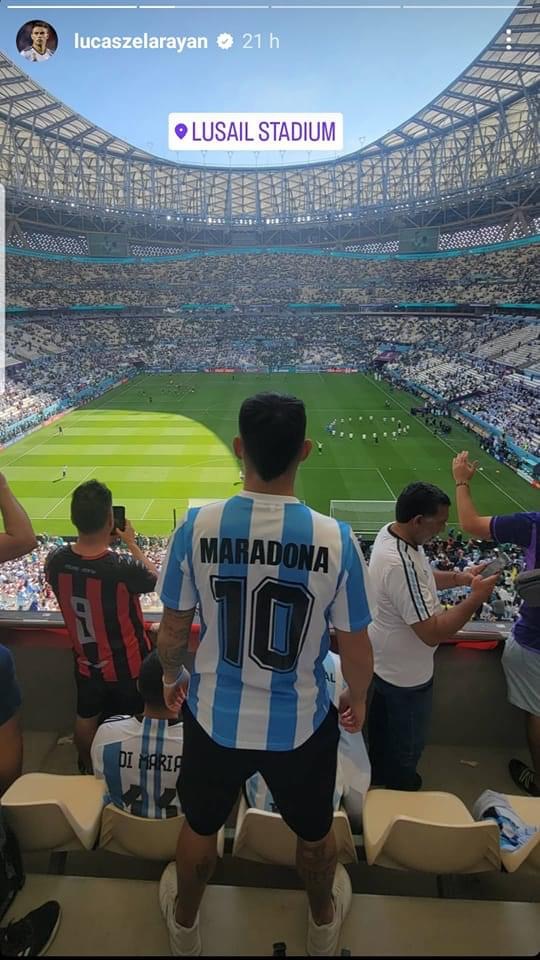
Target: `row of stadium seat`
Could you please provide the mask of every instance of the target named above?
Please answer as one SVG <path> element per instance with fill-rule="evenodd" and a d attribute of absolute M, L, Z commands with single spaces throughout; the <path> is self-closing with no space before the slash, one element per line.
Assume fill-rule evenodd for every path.
<path fill-rule="evenodd" d="M 367 792 L 362 813 L 364 847 L 368 864 L 438 874 L 475 873 L 504 870 L 511 874 L 524 864 L 540 872 L 540 798 L 513 796 L 507 798 L 524 821 L 539 828 L 526 844 L 511 852 L 501 850 L 497 823 L 493 820 L 476 821 L 462 801 L 453 794 L 433 791 L 415 793 L 374 788 Z M 104 782 L 93 777 L 30 773 L 17 779 L 2 797 L 1 806 L 7 822 L 13 829 L 24 852 L 48 851 L 52 853 L 99 848 L 114 853 L 160 861 L 174 859 L 178 837 L 184 820 L 183 816 L 160 820 L 136 817 L 104 802 Z M 267 864 L 295 866 L 296 838 L 279 814 L 250 808 L 243 797 L 238 807 L 232 855 Z M 334 829 L 339 861 L 346 863 L 357 862 L 357 853 L 347 814 L 341 810 L 334 813 Z M 218 853 L 224 855 L 224 828 L 218 836 Z"/>

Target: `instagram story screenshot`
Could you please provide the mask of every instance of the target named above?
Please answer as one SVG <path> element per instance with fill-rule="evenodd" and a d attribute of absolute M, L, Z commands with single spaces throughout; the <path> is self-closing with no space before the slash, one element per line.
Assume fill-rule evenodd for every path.
<path fill-rule="evenodd" d="M 445 954 L 538 952 L 540 815 L 540 0 L 301 0 L 185 3 L 163 0 L 0 0 L 0 955 L 263 955 Z M 455 922 L 443 908 L 441 878 L 456 876 Z M 5 869 L 4 825 L 19 846 L 21 868 Z"/>

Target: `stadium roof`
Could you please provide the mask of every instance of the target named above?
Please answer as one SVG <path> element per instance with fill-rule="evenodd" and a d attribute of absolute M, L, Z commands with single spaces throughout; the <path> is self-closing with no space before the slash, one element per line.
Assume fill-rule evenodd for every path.
<path fill-rule="evenodd" d="M 281 217 L 318 219 L 337 211 L 349 216 L 381 205 L 414 203 L 459 194 L 536 170 L 539 166 L 540 32 L 540 7 L 537 0 L 521 0 L 496 36 L 453 83 L 414 116 L 363 149 L 334 161 L 273 167 L 219 167 L 178 164 L 151 155 L 101 129 L 53 97 L 0 52 L 0 180 L 14 192 L 110 210 L 168 212 L 211 222 L 268 222 Z M 513 30 L 511 50 L 507 49 L 506 28 Z"/>

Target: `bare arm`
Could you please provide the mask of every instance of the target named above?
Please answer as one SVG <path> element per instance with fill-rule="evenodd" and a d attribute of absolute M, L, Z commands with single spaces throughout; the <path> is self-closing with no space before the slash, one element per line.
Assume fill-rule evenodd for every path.
<path fill-rule="evenodd" d="M 436 646 L 441 642 L 452 638 L 471 618 L 474 613 L 481 604 L 488 600 L 499 577 L 499 573 L 483 579 L 479 576 L 474 577 L 471 586 L 471 593 L 466 599 L 443 613 L 435 615 L 424 621 L 411 624 L 412 628 L 419 638 L 428 646 Z"/>
<path fill-rule="evenodd" d="M 117 529 L 114 535 L 118 535 L 127 546 L 134 559 L 140 562 L 157 578 L 159 575 L 159 571 L 153 562 L 148 558 L 144 554 L 137 544 L 135 539 L 136 535 L 133 527 L 129 520 L 126 518 L 124 530 Z"/>
<path fill-rule="evenodd" d="M 437 589 L 440 590 L 450 589 L 461 586 L 470 586 L 473 578 L 470 572 L 461 572 L 456 570 L 446 571 L 433 570 L 433 573 Z"/>
<path fill-rule="evenodd" d="M 480 539 L 492 539 L 491 530 L 491 517 L 479 515 L 472 500 L 469 485 L 478 467 L 478 461 L 469 462 L 468 457 L 468 451 L 462 451 L 453 459 L 452 468 L 454 479 L 456 483 L 456 501 L 460 526 L 467 532 Z"/>
<path fill-rule="evenodd" d="M 347 723 L 343 725 L 353 733 L 362 728 L 365 715 L 365 706 L 367 693 L 373 674 L 373 654 L 367 628 L 351 633 L 335 629 L 341 662 L 343 676 L 348 686 L 348 701 L 352 710 L 352 725 Z"/>
<path fill-rule="evenodd" d="M 156 566 L 151 559 L 147 558 L 135 541 L 134 541 L 127 544 L 128 548 L 134 559 L 143 563 L 149 571 L 151 573 L 157 578 L 159 576 L 159 572 Z"/>
<path fill-rule="evenodd" d="M 335 630 L 344 678 L 351 692 L 353 699 L 358 700 L 365 698 L 373 675 L 373 654 L 367 628 L 361 630 L 350 632 Z"/>
<path fill-rule="evenodd" d="M 0 511 L 4 522 L 5 533 L 0 534 L 0 562 L 6 561 L 20 557 L 28 553 L 38 545 L 29 517 L 10 489 L 4 475 L 0 473 Z"/>

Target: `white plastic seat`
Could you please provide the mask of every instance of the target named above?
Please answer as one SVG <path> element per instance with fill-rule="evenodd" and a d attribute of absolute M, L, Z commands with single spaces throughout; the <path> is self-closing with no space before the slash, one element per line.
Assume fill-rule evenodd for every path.
<path fill-rule="evenodd" d="M 185 820 L 184 814 L 163 820 L 138 817 L 120 809 L 109 803 L 103 809 L 99 847 L 114 853 L 160 861 L 170 861 L 175 859 L 178 838 Z M 218 832 L 218 856 L 223 857 L 224 841 L 224 828 Z"/>
<path fill-rule="evenodd" d="M 296 866 L 296 836 L 278 813 L 263 811 L 248 806 L 243 795 L 238 810 L 232 854 L 242 858 L 265 863 L 290 866 Z M 357 855 L 349 821 L 345 811 L 335 811 L 333 827 L 336 841 L 338 860 L 344 863 L 357 862 Z"/>
<path fill-rule="evenodd" d="M 45 850 L 53 852 L 86 849 L 92 849 L 97 839 L 103 806 L 104 782 L 90 776 L 69 776 L 41 773 L 28 773 L 17 779 L 2 796 L 1 805 L 6 821 L 13 830 L 23 851 L 30 852 Z"/>
<path fill-rule="evenodd" d="M 374 789 L 367 792 L 363 810 L 363 832 L 367 863 L 396 869 L 428 872 L 436 874 L 473 873 L 501 869 L 498 827 L 494 821 L 477 822 L 460 799 L 452 794 L 440 792 L 417 792 Z"/>

